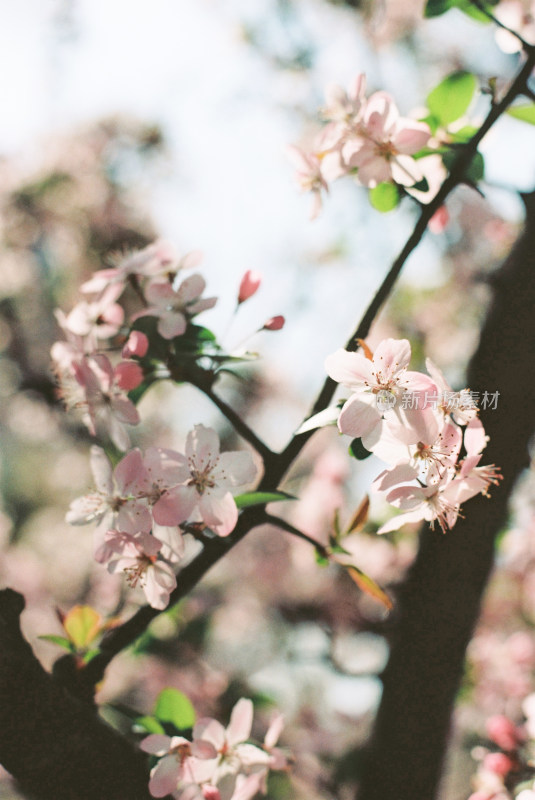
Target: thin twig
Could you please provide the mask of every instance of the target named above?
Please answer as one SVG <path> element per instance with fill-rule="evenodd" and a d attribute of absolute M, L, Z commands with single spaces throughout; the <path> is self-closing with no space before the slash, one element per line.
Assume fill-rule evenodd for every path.
<path fill-rule="evenodd" d="M 279 517 L 266 513 L 263 520 L 267 523 L 280 528 L 305 541 L 312 545 L 323 558 L 329 558 L 329 552 L 327 548 L 312 537 Z"/>
<path fill-rule="evenodd" d="M 215 404 L 236 430 L 239 435 L 251 444 L 254 449 L 261 455 L 264 461 L 269 461 L 276 455 L 254 432 L 234 410 L 224 400 L 214 393 L 211 387 L 198 385 L 198 388 Z"/>
<path fill-rule="evenodd" d="M 519 33 L 503 23 L 491 12 L 487 8 L 481 0 L 470 0 L 470 3 L 486 16 L 486 17 L 500 28 L 518 39 L 526 53 L 528 53 L 533 50 L 534 46 L 526 41 Z"/>

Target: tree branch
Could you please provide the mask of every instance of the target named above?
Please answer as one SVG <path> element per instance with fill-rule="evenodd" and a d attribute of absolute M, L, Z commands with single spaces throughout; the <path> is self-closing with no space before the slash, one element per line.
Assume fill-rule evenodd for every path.
<path fill-rule="evenodd" d="M 366 337 L 380 309 L 390 294 L 405 263 L 420 241 L 432 216 L 455 187 L 463 182 L 465 172 L 476 152 L 479 144 L 488 131 L 518 95 L 524 93 L 535 62 L 535 48 L 530 51 L 526 61 L 512 82 L 508 91 L 501 101 L 493 106 L 479 130 L 459 151 L 450 173 L 434 199 L 422 208 L 420 216 L 412 233 L 394 262 L 359 323 L 346 345 L 347 350 L 357 350 L 357 339 Z M 253 528 L 262 524 L 265 519 L 265 512 L 263 506 L 242 510 L 235 530 L 228 537 L 211 540 L 197 557 L 179 573 L 177 589 L 171 594 L 170 605 L 181 599 L 205 576 L 206 572 Z M 117 653 L 134 642 L 144 631 L 152 619 L 161 612 L 147 606 L 141 609 L 129 620 L 111 631 L 102 642 L 100 654 L 90 661 L 84 670 L 82 681 L 84 688 L 101 680 L 107 665 Z M 264 451 L 265 473 L 258 487 L 258 491 L 276 491 L 282 479 L 314 431 L 294 435 L 281 453 L 273 453 L 246 425 L 247 431 L 237 429 L 259 452 Z M 327 407 L 332 399 L 337 385 L 331 378 L 326 378 L 308 417 Z M 191 381 L 222 409 L 234 416 L 233 410 L 212 392 L 211 388 Z"/>
<path fill-rule="evenodd" d="M 150 800 L 146 757 L 138 751 L 70 693 L 42 668 L 20 631 L 19 617 L 24 607 L 24 598 L 10 589 L 0 590 L 0 634 L 2 645 L 0 652 L 0 761 L 15 778 L 24 793 L 39 800 Z"/>

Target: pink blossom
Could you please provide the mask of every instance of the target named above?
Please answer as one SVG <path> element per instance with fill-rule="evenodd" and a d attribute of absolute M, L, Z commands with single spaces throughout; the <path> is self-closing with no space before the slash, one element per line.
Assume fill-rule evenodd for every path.
<path fill-rule="evenodd" d="M 328 191 L 328 185 L 322 172 L 321 157 L 312 153 L 307 153 L 295 146 L 288 147 L 288 154 L 297 171 L 296 176 L 297 180 L 302 191 L 312 192 L 313 198 L 313 203 L 310 216 L 311 219 L 315 219 L 320 213 L 322 205 L 322 191 Z"/>
<path fill-rule="evenodd" d="M 450 476 L 446 474 L 436 483 L 429 486 L 414 485 L 396 486 L 386 496 L 387 501 L 405 512 L 384 524 L 377 532 L 380 534 L 396 530 L 406 523 L 426 520 L 433 526 L 437 521 L 443 533 L 454 526 L 460 511 L 460 503 L 479 492 L 475 491 L 471 494 L 461 492 L 457 479 L 451 480 Z M 418 478 L 415 470 L 414 481 Z"/>
<path fill-rule="evenodd" d="M 73 501 L 65 520 L 72 525 L 82 525 L 93 521 L 111 528 L 117 528 L 131 534 L 142 532 L 148 533 L 152 526 L 152 519 L 146 504 L 140 497 L 144 484 L 145 471 L 139 450 L 135 449 L 126 454 L 114 469 L 104 451 L 100 447 L 92 446 L 90 457 L 90 463 L 96 487 L 96 491 Z"/>
<path fill-rule="evenodd" d="M 141 533 L 135 536 L 116 530 L 109 530 L 106 534 L 105 544 L 101 547 L 96 556 L 98 561 L 108 561 L 108 571 L 112 573 L 124 572 L 128 583 L 133 588 L 141 586 L 150 605 L 157 609 L 163 609 L 168 606 L 170 594 L 176 586 L 176 577 L 172 568 L 169 564 L 157 558 L 163 543 L 148 533 Z"/>
<path fill-rule="evenodd" d="M 123 290 L 120 286 L 109 285 L 97 299 L 91 302 L 80 301 L 64 319 L 64 327 L 72 333 L 78 336 L 85 337 L 92 335 L 99 339 L 109 338 L 116 335 L 124 320 L 124 312 L 121 306 L 115 302 Z"/>
<path fill-rule="evenodd" d="M 459 392 L 453 391 L 443 374 L 429 358 L 426 358 L 426 365 L 427 369 L 438 389 L 441 400 L 438 406 L 445 416 L 450 416 L 457 424 L 465 425 L 476 418 L 478 411 L 477 407 L 469 391 L 465 389 Z"/>
<path fill-rule="evenodd" d="M 167 524 L 179 524 L 185 521 L 202 521 L 218 535 L 226 536 L 234 529 L 238 515 L 236 504 L 229 489 L 245 485 L 255 479 L 256 469 L 251 456 L 248 452 L 234 452 L 220 453 L 219 439 L 215 431 L 202 425 L 196 425 L 193 431 L 188 435 L 186 445 L 186 458 L 181 474 L 180 485 L 169 491 L 166 503 Z"/>
<path fill-rule="evenodd" d="M 95 354 L 73 362 L 72 366 L 73 374 L 82 391 L 82 398 L 75 401 L 78 406 L 82 408 L 84 422 L 92 435 L 96 435 L 97 426 L 102 426 L 117 447 L 124 452 L 129 446 L 129 438 L 125 429 L 124 424 L 134 425 L 139 423 L 139 415 L 135 407 L 120 388 L 117 383 L 115 372 L 108 358 L 102 354 Z"/>
<path fill-rule="evenodd" d="M 238 304 L 242 303 L 254 295 L 260 286 L 262 281 L 262 275 L 258 272 L 247 270 L 243 276 L 240 284 L 238 298 Z"/>
<path fill-rule="evenodd" d="M 149 341 L 147 337 L 142 331 L 132 330 L 127 341 L 122 350 L 122 358 L 129 359 L 133 357 L 143 358 L 147 353 L 149 346 Z"/>
<path fill-rule="evenodd" d="M 403 465 L 409 465 L 426 482 L 436 482 L 449 470 L 453 474 L 462 443 L 462 434 L 460 428 L 453 423 L 447 422 L 435 438 L 424 435 L 417 444 L 407 445 L 402 442 L 392 433 L 388 429 L 384 431 L 378 443 L 371 448 L 373 453 L 388 463 L 392 463 L 396 465 L 393 469 L 387 469 L 374 481 L 374 488 L 379 491 L 384 491 L 396 484 L 396 476 L 401 469 Z"/>
<path fill-rule="evenodd" d="M 403 408 L 402 397 L 405 391 L 418 395 L 425 391 L 436 394 L 436 386 L 428 376 L 407 370 L 411 354 L 410 345 L 407 340 L 386 339 L 378 346 L 371 360 L 362 354 L 339 350 L 326 359 L 325 368 L 331 378 L 353 390 L 353 394 L 344 404 L 338 420 L 339 431 L 355 437 L 362 437 L 364 446 L 370 449 L 380 440 L 383 429 L 383 420 L 399 439 L 408 444 L 417 442 L 422 439 L 429 441 L 438 434 L 439 426 L 431 407 L 418 403 L 418 408 Z"/>
<path fill-rule="evenodd" d="M 354 130 L 362 115 L 365 105 L 365 99 L 366 81 L 364 73 L 356 77 L 351 86 L 348 93 L 340 86 L 333 84 L 327 87 L 326 94 L 326 105 L 322 111 L 322 116 L 327 120 L 337 123 L 343 131 L 350 132 Z"/>
<path fill-rule="evenodd" d="M 149 791 L 153 797 L 164 797 L 169 794 L 173 794 L 180 784 L 196 784 L 205 779 L 202 760 L 215 757 L 216 753 L 214 748 L 207 742 L 190 742 L 182 736 L 176 736 L 170 737 L 165 735 L 153 734 L 142 740 L 140 747 L 143 751 L 162 757 L 151 773 L 151 778 L 149 784 Z"/>
<path fill-rule="evenodd" d="M 198 721 L 193 730 L 194 741 L 200 740 L 210 743 L 214 748 L 218 756 L 210 782 L 217 785 L 223 777 L 255 768 L 268 769 L 272 757 L 260 748 L 246 742 L 250 735 L 253 718 L 253 703 L 248 699 L 242 698 L 237 702 L 232 711 L 229 725 L 226 729 L 216 720 L 208 718 Z"/>
<path fill-rule="evenodd" d="M 153 316 L 158 318 L 158 331 L 163 338 L 170 339 L 185 333 L 188 320 L 202 311 L 213 307 L 218 302 L 216 298 L 201 298 L 206 285 L 201 275 L 195 274 L 184 280 L 176 290 L 169 282 L 154 281 L 146 288 L 145 293 L 149 306 L 146 310 L 137 314 L 135 318 L 143 316 Z"/>
<path fill-rule="evenodd" d="M 358 179 L 362 184 L 371 188 L 382 182 L 394 181 L 404 186 L 412 186 L 422 178 L 422 174 L 415 160 L 411 157 L 426 145 L 430 137 L 429 127 L 425 124 L 401 117 L 392 98 L 386 92 L 377 92 L 368 99 L 362 121 L 362 132 L 360 136 L 348 141 L 344 146 L 342 153 L 348 166 L 358 168 Z"/>
<path fill-rule="evenodd" d="M 173 245 L 163 240 L 159 240 L 144 248 L 133 252 L 120 259 L 117 267 L 100 270 L 94 273 L 93 277 L 81 286 L 81 291 L 85 293 L 100 293 L 106 290 L 109 285 L 116 283 L 122 284 L 119 293 L 122 292 L 124 284 L 130 276 L 150 277 L 167 276 L 170 272 L 173 276 L 182 266 L 186 266 L 189 255 L 179 262 Z M 194 263 L 199 263 L 197 258 Z"/>
<path fill-rule="evenodd" d="M 278 315 L 267 320 L 263 325 L 262 330 L 276 331 L 280 330 L 284 327 L 285 323 L 285 319 L 283 315 Z"/>

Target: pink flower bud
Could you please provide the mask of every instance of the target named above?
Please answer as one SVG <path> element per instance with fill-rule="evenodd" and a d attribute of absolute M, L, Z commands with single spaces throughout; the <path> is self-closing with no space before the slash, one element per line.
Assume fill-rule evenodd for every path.
<path fill-rule="evenodd" d="M 483 768 L 500 776 L 503 777 L 509 773 L 513 769 L 514 765 L 512 760 L 508 756 L 503 753 L 488 753 L 485 757 L 483 763 Z"/>
<path fill-rule="evenodd" d="M 215 786 L 205 784 L 202 788 L 203 790 L 203 795 L 206 800 L 221 800 L 221 796 L 219 791 L 217 787 Z"/>
<path fill-rule="evenodd" d="M 449 213 L 444 205 L 439 207 L 435 213 L 429 221 L 429 229 L 432 233 L 437 234 L 443 232 L 449 223 L 450 219 Z"/>
<path fill-rule="evenodd" d="M 247 270 L 242 278 L 239 289 L 238 300 L 238 304 L 240 304 L 254 295 L 258 289 L 262 281 L 262 277 L 260 273 L 251 270 Z"/>
<path fill-rule="evenodd" d="M 139 364 L 133 361 L 125 361 L 119 363 L 115 368 L 114 375 L 117 385 L 125 391 L 129 391 L 139 386 L 143 380 L 143 371 Z"/>
<path fill-rule="evenodd" d="M 509 751 L 515 750 L 519 743 L 519 734 L 515 725 L 505 715 L 495 715 L 487 720 L 486 726 L 487 734 L 491 740 L 504 750 Z"/>
<path fill-rule="evenodd" d="M 267 320 L 264 324 L 262 330 L 266 330 L 275 331 L 282 329 L 285 323 L 285 319 L 283 315 L 278 315 Z"/>
<path fill-rule="evenodd" d="M 149 344 L 147 336 L 142 332 L 134 330 L 130 334 L 128 339 L 122 350 L 122 358 L 131 358 L 133 355 L 141 358 L 145 356 L 148 350 Z"/>

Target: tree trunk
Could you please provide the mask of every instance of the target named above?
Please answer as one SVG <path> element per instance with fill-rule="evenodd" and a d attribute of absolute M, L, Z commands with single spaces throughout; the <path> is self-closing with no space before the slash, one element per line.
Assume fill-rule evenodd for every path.
<path fill-rule="evenodd" d="M 419 552 L 400 593 L 398 604 L 398 618 L 393 630 L 391 656 L 383 676 L 383 694 L 372 739 L 366 754 L 358 798 L 362 800 L 431 800 L 436 797 L 447 744 L 452 709 L 463 671 L 464 655 L 479 614 L 481 600 L 493 563 L 495 538 L 505 524 L 509 497 L 519 474 L 529 464 L 528 445 L 535 428 L 535 194 L 525 197 L 527 227 L 503 266 L 492 280 L 494 296 L 481 336 L 479 347 L 469 367 L 467 385 L 474 391 L 500 392 L 496 410 L 482 411 L 481 418 L 491 439 L 483 461 L 501 466 L 504 478 L 500 486 L 493 490 L 491 500 L 480 495 L 466 505 L 466 518 L 460 520 L 446 536 L 425 526 L 421 533 Z"/>

